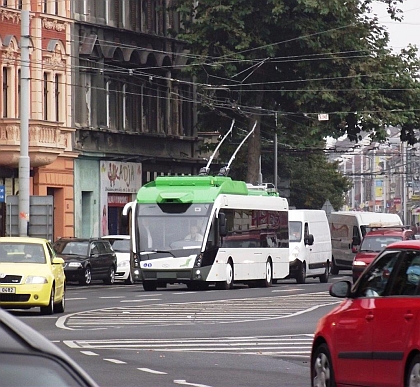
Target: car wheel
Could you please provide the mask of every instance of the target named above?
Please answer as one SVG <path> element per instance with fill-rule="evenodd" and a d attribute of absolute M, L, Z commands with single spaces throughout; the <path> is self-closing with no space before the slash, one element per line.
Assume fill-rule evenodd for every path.
<path fill-rule="evenodd" d="M 132 271 L 130 271 L 128 276 L 126 280 L 123 282 L 127 285 L 132 285 L 134 282 L 131 272 Z"/>
<path fill-rule="evenodd" d="M 327 262 L 326 265 L 325 271 L 319 278 L 321 283 L 327 283 L 329 278 L 329 265 Z"/>
<path fill-rule="evenodd" d="M 55 292 L 54 291 L 54 287 L 53 287 L 50 294 L 50 298 L 49 303 L 48 305 L 44 307 L 40 307 L 40 313 L 43 315 L 52 315 L 54 311 L 54 296 Z"/>
<path fill-rule="evenodd" d="M 87 266 L 84 271 L 84 273 L 83 278 L 78 282 L 82 285 L 90 285 L 92 281 L 92 277 L 91 268 L 88 266 Z"/>
<path fill-rule="evenodd" d="M 54 312 L 57 313 L 64 313 L 65 309 L 65 292 L 63 292 L 62 298 L 59 303 L 55 304 L 54 305 Z"/>
<path fill-rule="evenodd" d="M 336 275 L 339 273 L 339 270 L 335 263 L 334 257 L 332 260 L 331 271 L 330 270 L 331 274 Z"/>
<path fill-rule="evenodd" d="M 111 268 L 110 266 L 107 277 L 103 280 L 105 284 L 110 284 L 108 285 L 114 284 L 115 280 L 115 268 L 112 266 Z"/>
<path fill-rule="evenodd" d="M 298 284 L 304 284 L 306 280 L 306 263 L 304 262 L 303 261 L 300 265 L 299 269 L 297 274 L 296 281 Z"/>
<path fill-rule="evenodd" d="M 233 284 L 234 273 L 233 269 L 233 265 L 231 260 L 230 259 L 226 265 L 226 280 L 216 282 L 216 289 L 221 290 L 228 290 L 228 289 L 232 288 Z"/>
<path fill-rule="evenodd" d="M 157 288 L 157 282 L 155 281 L 143 281 L 143 287 L 144 291 L 155 291 Z"/>
<path fill-rule="evenodd" d="M 418 353 L 411 361 L 407 372 L 405 386 L 408 387 L 412 387 L 419 386 L 420 384 L 420 356 Z"/>
<path fill-rule="evenodd" d="M 324 343 L 317 347 L 312 358 L 311 371 L 311 387 L 336 387 L 333 369 L 332 365 L 330 352 L 327 345 Z"/>

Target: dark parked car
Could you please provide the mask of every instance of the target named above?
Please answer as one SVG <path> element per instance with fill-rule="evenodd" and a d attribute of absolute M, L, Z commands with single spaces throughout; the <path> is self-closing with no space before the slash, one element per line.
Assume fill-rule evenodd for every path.
<path fill-rule="evenodd" d="M 117 266 L 117 259 L 116 254 L 113 250 L 109 241 L 96 238 L 85 239 L 81 238 L 61 238 L 55 242 L 53 246 L 58 256 L 64 259 L 65 263 L 64 269 L 67 281 L 76 281 L 83 285 L 90 285 L 93 280 L 102 280 L 107 284 L 113 284 L 115 280 L 115 274 Z"/>
<path fill-rule="evenodd" d="M 96 387 L 97 385 L 85 371 L 60 349 L 39 333 L 5 310 L 0 309 L 0 373 L 1 377 L 0 382 L 0 386 L 17 387 L 48 386 L 73 387 L 79 386 L 88 387 Z"/>

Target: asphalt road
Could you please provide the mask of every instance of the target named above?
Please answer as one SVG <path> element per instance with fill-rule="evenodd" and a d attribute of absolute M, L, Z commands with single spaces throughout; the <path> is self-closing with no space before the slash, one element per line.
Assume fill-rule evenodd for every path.
<path fill-rule="evenodd" d="M 209 290 L 193 292 L 181 285 L 174 285 L 152 292 L 144 292 L 141 285 L 104 285 L 99 282 L 87 287 L 70 284 L 67 289 L 65 314 L 49 316 L 40 316 L 37 309 L 12 312 L 54 342 L 74 359 L 103 387 L 130 386 L 154 387 L 194 386 L 201 387 L 310 386 L 309 361 L 312 338 L 319 317 L 334 307 L 340 300 L 330 297 L 328 291 L 330 284 L 342 278 L 350 279 L 350 271 L 336 276 L 331 276 L 328 284 L 321 284 L 318 280 L 308 279 L 306 284 L 298 285 L 294 280 L 282 281 L 269 288 L 249 288 L 245 286 L 237 286 L 228 291 Z"/>

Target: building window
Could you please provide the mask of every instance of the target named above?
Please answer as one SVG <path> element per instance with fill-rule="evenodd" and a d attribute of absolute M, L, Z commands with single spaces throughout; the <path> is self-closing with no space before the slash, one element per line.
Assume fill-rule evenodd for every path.
<path fill-rule="evenodd" d="M 110 106 L 110 82 L 109 80 L 106 84 L 106 121 L 106 125 L 109 129 L 110 125 L 110 113 L 111 115 Z"/>
<path fill-rule="evenodd" d="M 127 86 L 128 85 L 124 84 L 122 90 L 122 128 L 124 131 L 127 130 L 127 124 L 126 126 L 127 120 L 126 121 L 127 114 Z"/>
<path fill-rule="evenodd" d="M 141 128 L 142 124 L 141 120 L 143 108 L 142 103 L 142 86 L 130 83 L 126 88 L 126 96 L 125 101 L 126 105 L 124 114 L 125 130 L 132 132 L 141 132 Z"/>
<path fill-rule="evenodd" d="M 60 91 L 61 77 L 57 74 L 55 75 L 54 84 L 54 89 L 55 109 L 55 121 L 60 121 L 61 111 L 60 102 Z"/>
<path fill-rule="evenodd" d="M 49 118 L 49 108 L 48 110 L 49 104 L 49 74 L 46 72 L 44 72 L 43 81 L 43 118 L 46 122 Z"/>
<path fill-rule="evenodd" d="M 20 118 L 21 106 L 21 71 L 19 68 L 18 73 L 18 79 L 17 77 L 18 85 L 17 95 L 18 101 L 17 106 L 18 108 L 17 117 Z"/>
<path fill-rule="evenodd" d="M 9 75 L 8 68 L 4 66 L 2 73 L 2 97 L 3 101 L 2 106 L 2 111 L 3 109 L 2 115 L 4 118 L 8 117 L 8 110 L 9 90 Z"/>
<path fill-rule="evenodd" d="M 48 0 L 43 0 L 42 7 L 43 11 L 41 12 L 46 13 L 47 13 L 47 4 Z"/>

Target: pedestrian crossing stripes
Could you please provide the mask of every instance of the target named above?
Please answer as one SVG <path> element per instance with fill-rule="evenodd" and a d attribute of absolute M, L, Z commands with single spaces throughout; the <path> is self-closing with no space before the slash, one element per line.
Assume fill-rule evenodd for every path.
<path fill-rule="evenodd" d="M 222 300 L 197 302 L 130 305 L 81 312 L 60 317 L 57 322 L 57 326 L 66 329 L 76 330 L 81 329 L 98 329 L 124 327 L 132 325 L 139 326 L 166 326 L 200 324 L 212 324 L 235 323 L 251 321 L 260 321 L 292 317 L 315 309 L 323 306 L 336 304 L 338 300 L 329 296 L 327 292 L 318 292 L 294 295 L 286 295 L 266 297 Z"/>
<path fill-rule="evenodd" d="M 310 356 L 313 334 L 300 334 L 294 335 L 235 337 L 201 338 L 165 339 L 122 339 L 100 340 L 68 340 L 63 343 L 69 347 L 85 351 L 113 350 L 115 349 L 122 350 L 180 352 L 230 353 L 256 355 L 307 358 Z"/>

